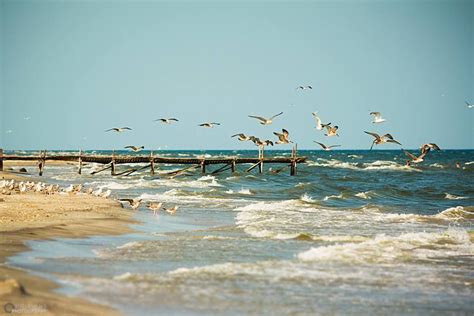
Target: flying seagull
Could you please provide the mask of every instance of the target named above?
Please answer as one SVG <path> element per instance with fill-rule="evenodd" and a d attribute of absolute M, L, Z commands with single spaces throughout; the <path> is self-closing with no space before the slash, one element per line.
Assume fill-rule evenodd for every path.
<path fill-rule="evenodd" d="M 423 162 L 425 157 L 431 149 L 436 150 L 440 150 L 439 146 L 434 143 L 426 143 L 428 144 L 424 144 L 420 147 L 421 153 L 418 157 L 405 150 L 403 150 L 413 163 L 419 163 Z"/>
<path fill-rule="evenodd" d="M 233 135 L 230 137 L 234 137 L 238 136 L 238 140 L 241 141 L 246 141 L 251 140 L 251 135 L 250 137 L 245 135 L 246 134 L 240 133 L 238 134 Z"/>
<path fill-rule="evenodd" d="M 276 118 L 278 116 L 283 114 L 283 112 L 281 112 L 269 118 L 266 118 L 258 116 L 249 115 L 249 117 L 258 119 L 259 120 L 261 125 L 268 125 L 272 124 L 274 118 Z"/>
<path fill-rule="evenodd" d="M 337 134 L 338 126 L 333 126 L 335 127 L 329 126 L 332 124 L 330 123 L 326 124 L 322 124 L 323 127 L 327 129 L 327 134 L 324 134 L 324 135 L 329 137 L 334 136 L 340 136 Z"/>
<path fill-rule="evenodd" d="M 160 118 L 153 121 L 161 121 L 163 123 L 167 124 L 171 124 L 172 122 L 173 121 L 178 122 L 179 120 L 175 118 Z"/>
<path fill-rule="evenodd" d="M 364 131 L 365 133 L 370 135 L 374 137 L 376 139 L 374 139 L 370 148 L 370 150 L 372 150 L 373 146 L 383 144 L 388 142 L 392 143 L 395 143 L 401 145 L 401 143 L 400 143 L 393 138 L 392 135 L 388 134 L 388 133 L 382 136 L 381 136 L 376 133 L 375 133 Z"/>
<path fill-rule="evenodd" d="M 324 151 L 329 151 L 333 148 L 335 147 L 339 147 L 342 145 L 337 145 L 327 146 L 322 143 L 315 141 L 314 142 L 320 145 Z"/>
<path fill-rule="evenodd" d="M 276 132 L 272 133 L 275 135 L 280 139 L 274 143 L 276 144 L 284 144 L 293 143 L 293 142 L 289 140 L 289 133 L 286 129 L 282 129 L 282 133 L 278 133 Z"/>
<path fill-rule="evenodd" d="M 474 108 L 474 104 L 471 104 L 467 101 L 465 101 L 466 104 L 469 109 Z"/>
<path fill-rule="evenodd" d="M 127 127 L 121 127 L 119 128 L 115 127 L 110 129 L 109 129 L 104 132 L 108 132 L 111 131 L 120 132 L 124 132 L 126 130 L 132 130 L 131 128 Z"/>
<path fill-rule="evenodd" d="M 306 86 L 299 86 L 295 89 L 298 90 L 304 90 L 311 89 L 309 90 L 313 89 L 312 86 L 308 85 Z"/>
<path fill-rule="evenodd" d="M 144 146 L 139 146 L 141 147 L 130 145 L 128 146 L 123 147 L 129 149 L 130 149 L 135 152 L 138 152 L 144 149 Z"/>
<path fill-rule="evenodd" d="M 381 123 L 386 121 L 386 119 L 382 118 L 381 113 L 379 112 L 369 112 L 371 113 L 369 114 L 374 116 L 374 121 L 373 119 L 372 123 Z"/>
<path fill-rule="evenodd" d="M 327 126 L 331 125 L 331 123 L 326 124 L 322 124 L 321 120 L 317 114 L 319 113 L 317 112 L 312 112 L 312 114 L 316 121 L 316 129 L 321 130 L 322 130 Z"/>
<path fill-rule="evenodd" d="M 259 138 L 254 136 L 250 136 L 249 138 L 255 145 L 260 147 L 269 146 L 274 146 L 274 144 L 271 140 L 267 140 L 263 141 Z"/>
<path fill-rule="evenodd" d="M 199 125 L 199 126 L 209 128 L 213 128 L 215 124 L 216 125 L 221 125 L 220 123 L 212 122 L 208 122 L 200 124 Z"/>

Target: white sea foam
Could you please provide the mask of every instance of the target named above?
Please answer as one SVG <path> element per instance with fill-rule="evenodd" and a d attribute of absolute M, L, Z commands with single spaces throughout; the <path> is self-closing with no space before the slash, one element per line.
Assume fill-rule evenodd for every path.
<path fill-rule="evenodd" d="M 300 198 L 301 201 L 308 203 L 314 203 L 315 201 L 311 196 L 306 193 L 304 193 Z"/>
<path fill-rule="evenodd" d="M 355 194 L 354 196 L 355 196 L 362 199 L 371 199 L 370 194 L 369 196 L 370 192 L 371 191 L 367 191 L 365 192 L 360 192 Z"/>
<path fill-rule="evenodd" d="M 421 172 L 421 170 L 403 165 L 397 163 L 393 161 L 375 161 L 370 163 L 366 163 L 346 162 L 334 159 L 330 159 L 318 158 L 316 162 L 314 161 L 308 161 L 307 164 L 309 166 L 315 166 L 336 168 L 340 168 L 360 171 L 377 170 L 405 171 L 412 172 L 412 171 Z"/>
<path fill-rule="evenodd" d="M 314 247 L 297 255 L 298 259 L 305 261 L 317 262 L 322 261 L 339 261 L 351 263 L 382 263 L 405 262 L 411 262 L 415 260 L 431 260 L 431 258 L 453 256 L 470 256 L 474 255 L 474 248 L 468 233 L 464 230 L 456 229 L 448 229 L 447 231 L 428 233 L 423 232 L 402 234 L 398 236 L 390 236 L 382 234 L 375 236 L 375 238 L 359 243 L 349 243 L 318 247 Z"/>
<path fill-rule="evenodd" d="M 325 196 L 323 199 L 323 201 L 328 201 L 330 199 L 343 199 L 343 195 L 342 193 L 338 195 L 333 195 Z"/>

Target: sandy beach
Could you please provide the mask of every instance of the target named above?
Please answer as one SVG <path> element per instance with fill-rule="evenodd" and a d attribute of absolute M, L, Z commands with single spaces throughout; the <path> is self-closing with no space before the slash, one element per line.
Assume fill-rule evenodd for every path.
<path fill-rule="evenodd" d="M 48 280 L 32 275 L 26 271 L 5 265 L 7 258 L 19 252 L 27 250 L 25 243 L 30 240 L 43 240 L 61 237 L 76 238 L 97 235 L 114 235 L 132 232 L 128 225 L 135 222 L 131 219 L 132 213 L 121 208 L 119 203 L 111 199 L 100 198 L 87 195 L 47 195 L 40 193 L 29 192 L 25 193 L 0 194 L 0 313 L 12 312 L 23 314 L 58 315 L 116 315 L 121 314 L 109 307 L 91 303 L 85 300 L 66 296 L 55 292 L 58 285 Z M 2 172 L 0 176 L 0 180 L 7 179 L 22 180 L 21 175 Z"/>

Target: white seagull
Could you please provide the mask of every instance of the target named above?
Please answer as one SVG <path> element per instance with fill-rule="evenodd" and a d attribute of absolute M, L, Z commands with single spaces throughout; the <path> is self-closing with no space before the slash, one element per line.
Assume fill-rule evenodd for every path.
<path fill-rule="evenodd" d="M 251 137 L 249 136 L 244 135 L 246 134 L 240 133 L 238 134 L 233 135 L 230 137 L 234 137 L 238 136 L 238 140 L 241 141 L 246 141 L 251 140 Z"/>
<path fill-rule="evenodd" d="M 309 89 L 311 90 L 313 89 L 312 86 L 308 85 L 306 86 L 299 86 L 295 89 L 298 90 L 305 90 Z"/>
<path fill-rule="evenodd" d="M 369 114 L 374 116 L 374 121 L 373 119 L 372 123 L 381 123 L 386 121 L 386 119 L 382 118 L 381 113 L 379 112 L 369 112 L 371 113 Z"/>
<path fill-rule="evenodd" d="M 163 123 L 167 124 L 171 124 L 172 122 L 173 121 L 178 122 L 179 120 L 175 118 L 159 118 L 161 119 L 157 119 L 153 121 L 161 121 Z"/>
<path fill-rule="evenodd" d="M 177 206 L 175 206 L 171 208 L 164 208 L 165 211 L 170 214 L 173 215 L 175 214 L 179 207 L 180 206 L 175 205 Z"/>
<path fill-rule="evenodd" d="M 469 109 L 474 108 L 474 104 L 471 104 L 467 101 L 465 101 L 466 104 Z"/>
<path fill-rule="evenodd" d="M 221 125 L 220 123 L 214 122 L 207 122 L 205 123 L 199 124 L 199 126 L 208 128 L 212 128 L 216 125 Z"/>
<path fill-rule="evenodd" d="M 286 129 L 282 129 L 282 133 L 278 133 L 276 132 L 272 133 L 275 135 L 280 139 L 274 143 L 276 144 L 284 144 L 293 143 L 293 142 L 289 140 L 289 133 Z"/>
<path fill-rule="evenodd" d="M 316 129 L 321 130 L 322 130 L 327 126 L 331 125 L 331 123 L 326 124 L 322 124 L 321 120 L 318 115 L 318 112 L 312 112 L 312 114 L 316 121 Z"/>
<path fill-rule="evenodd" d="M 261 125 L 268 125 L 272 124 L 274 118 L 276 118 L 278 116 L 283 114 L 283 112 L 281 112 L 269 118 L 266 118 L 258 116 L 249 115 L 248 117 L 253 118 L 255 118 L 259 120 Z"/>
<path fill-rule="evenodd" d="M 315 141 L 314 142 L 320 145 L 324 151 L 329 151 L 333 148 L 335 147 L 339 147 L 342 145 L 337 145 L 327 146 L 322 143 Z"/>
<path fill-rule="evenodd" d="M 156 215 L 156 214 L 161 208 L 163 203 L 162 202 L 156 203 L 158 202 L 151 202 L 148 204 L 148 208 L 153 211 L 154 214 Z"/>
<path fill-rule="evenodd" d="M 128 146 L 123 147 L 129 149 L 130 149 L 135 152 L 138 152 L 144 149 L 144 146 L 139 146 L 141 147 L 130 145 Z"/>
<path fill-rule="evenodd" d="M 109 129 L 104 132 L 107 132 L 112 131 L 119 132 L 123 132 L 127 130 L 132 130 L 131 128 L 127 127 L 118 127 L 120 128 L 115 127 L 110 129 Z"/>

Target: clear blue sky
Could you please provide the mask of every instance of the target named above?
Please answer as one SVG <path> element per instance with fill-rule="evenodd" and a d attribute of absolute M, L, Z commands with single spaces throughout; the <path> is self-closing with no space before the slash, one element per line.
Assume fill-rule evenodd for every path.
<path fill-rule="evenodd" d="M 389 132 L 407 148 L 414 148 L 427 141 L 438 143 L 443 148 L 474 148 L 473 109 L 466 109 L 465 99 L 474 104 L 474 1 L 388 1 L 236 2 L 216 3 L 140 1 L 17 1 L 1 0 L 1 69 L 0 146 L 10 149 L 117 149 L 129 144 L 143 145 L 147 148 L 194 149 L 255 148 L 251 143 L 241 143 L 229 136 L 241 131 L 265 138 L 273 137 L 272 132 L 286 127 L 300 148 L 316 148 L 313 140 L 340 144 L 345 148 L 368 148 L 372 139 L 362 131 Z M 311 113 L 317 109 L 325 122 L 329 121 L 340 126 L 339 138 L 328 138 L 315 130 Z M 285 112 L 270 126 L 261 126 L 247 114 L 270 116 L 280 111 Z M 388 121 L 380 125 L 371 124 L 370 110 L 381 111 Z M 124 134 L 104 133 L 105 129 L 115 126 L 130 126 L 135 130 Z M 151 121 L 160 117 L 178 117 L 179 124 L 167 126 Z M 207 130 L 196 125 L 206 121 L 222 122 L 222 126 Z M 314 86 L 312 91 L 296 91 L 295 86 L 308 84 Z M 387 144 L 386 149 L 399 147 Z"/>

